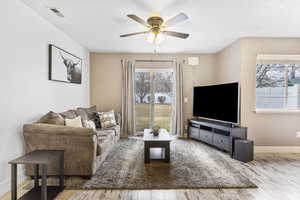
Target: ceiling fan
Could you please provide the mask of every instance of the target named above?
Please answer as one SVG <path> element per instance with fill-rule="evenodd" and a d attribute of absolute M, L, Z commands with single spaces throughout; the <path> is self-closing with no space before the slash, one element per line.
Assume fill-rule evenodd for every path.
<path fill-rule="evenodd" d="M 166 21 L 164 21 L 162 17 L 158 14 L 154 14 L 147 19 L 147 22 L 145 21 L 141 18 L 137 16 L 132 14 L 128 15 L 127 16 L 133 20 L 143 25 L 148 28 L 149 28 L 149 30 L 140 32 L 138 32 L 127 34 L 120 35 L 120 37 L 125 37 L 137 35 L 142 34 L 146 34 L 148 33 L 147 41 L 150 43 L 154 44 L 158 44 L 162 42 L 164 38 L 165 34 L 166 35 L 183 39 L 189 38 L 189 34 L 172 31 L 167 31 L 166 28 L 171 27 L 175 25 L 188 19 L 187 15 L 183 13 L 179 13 L 179 14 L 173 17 Z"/>

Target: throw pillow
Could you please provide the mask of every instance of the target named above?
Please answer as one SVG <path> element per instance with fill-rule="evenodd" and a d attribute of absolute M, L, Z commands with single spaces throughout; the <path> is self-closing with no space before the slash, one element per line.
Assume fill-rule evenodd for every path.
<path fill-rule="evenodd" d="M 65 121 L 66 126 L 75 127 L 81 127 L 82 129 L 82 124 L 81 117 L 79 116 L 73 119 L 70 119 L 66 118 Z"/>
<path fill-rule="evenodd" d="M 95 112 L 94 114 L 95 118 L 94 122 L 95 120 L 96 129 L 101 129 L 101 124 L 98 112 Z"/>
<path fill-rule="evenodd" d="M 86 128 L 90 128 L 94 130 L 96 130 L 96 126 L 93 120 L 89 120 L 85 122 L 86 126 Z"/>
<path fill-rule="evenodd" d="M 112 110 L 113 111 L 105 112 L 98 112 L 99 117 L 101 125 L 101 128 L 110 128 L 117 125 L 116 124 L 116 123 L 114 111 Z"/>
<path fill-rule="evenodd" d="M 64 125 L 65 123 L 64 118 L 59 114 L 52 111 L 49 112 L 36 122 L 39 123 L 53 124 L 56 125 Z"/>

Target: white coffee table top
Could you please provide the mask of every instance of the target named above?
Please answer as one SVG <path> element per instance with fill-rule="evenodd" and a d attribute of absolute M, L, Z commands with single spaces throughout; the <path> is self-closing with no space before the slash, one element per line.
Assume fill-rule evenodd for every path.
<path fill-rule="evenodd" d="M 175 137 L 170 135 L 170 133 L 166 131 L 168 130 L 162 129 L 161 129 L 159 134 L 158 136 L 154 136 L 151 132 L 151 129 L 144 129 L 144 135 L 143 140 L 146 141 L 170 141 L 175 139 Z"/>

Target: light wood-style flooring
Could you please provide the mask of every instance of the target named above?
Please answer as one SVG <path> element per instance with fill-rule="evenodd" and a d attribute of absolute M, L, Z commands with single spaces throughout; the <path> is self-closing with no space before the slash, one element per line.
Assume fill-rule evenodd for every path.
<path fill-rule="evenodd" d="M 119 199 L 124 200 L 219 200 L 270 200 L 300 200 L 300 154 L 256 154 L 255 160 L 247 164 L 246 165 L 247 174 L 251 181 L 255 183 L 258 187 L 257 189 L 209 189 L 187 190 L 91 190 L 87 191 L 83 190 L 64 190 L 57 198 L 57 200 L 98 200 L 102 199 L 109 200 L 115 200 Z M 6 193 L 0 200 L 10 200 L 10 193 Z M 20 184 L 19 189 L 19 195 L 26 192 Z"/>

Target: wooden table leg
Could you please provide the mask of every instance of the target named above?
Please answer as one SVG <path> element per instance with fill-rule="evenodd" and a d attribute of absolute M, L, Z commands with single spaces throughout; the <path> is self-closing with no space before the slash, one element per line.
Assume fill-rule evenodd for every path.
<path fill-rule="evenodd" d="M 60 158 L 60 173 L 59 182 L 61 190 L 63 190 L 64 186 L 64 154 L 62 154 Z"/>
<path fill-rule="evenodd" d="M 161 156 L 164 160 L 165 158 L 165 154 L 166 156 L 165 149 L 166 148 L 162 147 L 161 148 L 162 153 L 161 151 Z"/>
<path fill-rule="evenodd" d="M 40 165 L 36 164 L 34 166 L 34 187 L 37 188 L 39 187 L 39 166 Z"/>
<path fill-rule="evenodd" d="M 41 193 L 41 200 L 47 200 L 47 166 L 46 164 L 42 164 L 41 174 L 42 178 Z"/>
<path fill-rule="evenodd" d="M 165 148 L 165 158 L 166 162 L 168 162 L 169 164 L 170 160 L 170 143 L 167 143 L 166 147 Z"/>
<path fill-rule="evenodd" d="M 145 141 L 144 148 L 144 161 L 145 163 L 149 163 L 150 161 L 150 149 L 146 142 Z"/>
<path fill-rule="evenodd" d="M 17 164 L 11 164 L 11 199 L 13 200 L 17 200 Z"/>

